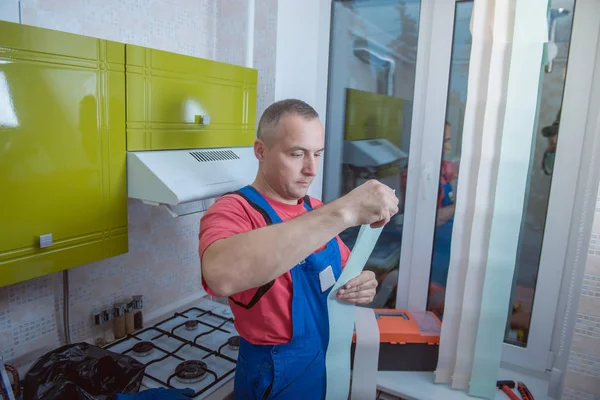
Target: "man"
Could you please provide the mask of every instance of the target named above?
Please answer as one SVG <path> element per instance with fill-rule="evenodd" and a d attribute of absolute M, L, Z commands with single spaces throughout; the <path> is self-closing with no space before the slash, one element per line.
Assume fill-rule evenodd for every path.
<path fill-rule="evenodd" d="M 241 340 L 234 386 L 234 398 L 239 399 L 260 399 L 274 397 L 285 399 L 325 398 L 325 356 L 329 336 L 327 297 L 349 256 L 349 251 L 337 235 L 349 227 L 366 224 L 376 227 L 384 226 L 397 211 L 398 201 L 392 189 L 376 181 L 369 181 L 346 195 L 326 205 L 305 194 L 315 176 L 324 148 L 324 130 L 316 111 L 305 102 L 291 99 L 277 102 L 268 107 L 260 119 L 254 150 L 259 163 L 257 176 L 252 184 L 217 200 L 204 215 L 200 223 L 199 248 L 204 288 L 212 295 L 228 297 Z M 373 272 L 363 272 L 336 293 L 339 300 L 357 304 L 368 304 L 373 300 L 377 283 Z"/>
<path fill-rule="evenodd" d="M 452 137 L 452 129 L 450 123 L 446 120 L 444 128 L 444 139 L 442 151 L 442 159 L 440 169 L 440 183 L 437 207 L 436 224 L 438 227 L 452 221 L 454 216 L 455 210 L 454 195 L 451 183 L 457 178 L 457 168 L 455 162 L 446 160 L 443 159 L 448 151 L 452 149 L 451 143 Z"/>
<path fill-rule="evenodd" d="M 449 270 L 451 243 L 455 210 L 455 196 L 453 190 L 452 182 L 457 178 L 457 168 L 456 163 L 443 159 L 448 151 L 452 149 L 451 143 L 452 135 L 451 124 L 446 120 L 444 128 L 444 138 L 440 171 L 435 231 L 434 236 L 430 281 L 430 289 L 428 303 L 428 308 L 437 313 L 439 317 L 443 317 L 444 309 L 446 284 Z"/>

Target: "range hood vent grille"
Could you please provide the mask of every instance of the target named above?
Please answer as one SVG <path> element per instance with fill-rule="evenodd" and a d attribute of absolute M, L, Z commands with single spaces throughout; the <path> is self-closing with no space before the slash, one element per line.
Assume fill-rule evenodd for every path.
<path fill-rule="evenodd" d="M 228 160 L 236 160 L 240 158 L 236 153 L 230 150 L 214 150 L 212 151 L 193 151 L 188 153 L 191 155 L 199 162 L 223 161 Z"/>

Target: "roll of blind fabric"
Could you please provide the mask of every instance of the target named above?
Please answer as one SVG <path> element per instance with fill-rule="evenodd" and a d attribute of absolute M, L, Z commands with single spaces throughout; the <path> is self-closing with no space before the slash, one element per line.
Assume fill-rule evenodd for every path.
<path fill-rule="evenodd" d="M 377 395 L 377 378 L 380 338 L 379 328 L 377 322 L 374 310 L 370 308 L 362 307 L 355 307 L 355 321 L 356 345 L 352 370 L 351 393 L 350 400 L 375 399 Z"/>
<path fill-rule="evenodd" d="M 332 400 L 347 399 L 350 393 L 350 374 L 351 370 L 350 355 L 355 322 L 355 305 L 339 301 L 336 296 L 337 290 L 362 272 L 367 261 L 372 252 L 383 228 L 374 229 L 367 225 L 363 225 L 360 229 L 355 245 L 340 277 L 335 284 L 328 297 L 329 329 L 329 343 L 326 356 L 326 363 L 327 385 L 326 400 Z"/>

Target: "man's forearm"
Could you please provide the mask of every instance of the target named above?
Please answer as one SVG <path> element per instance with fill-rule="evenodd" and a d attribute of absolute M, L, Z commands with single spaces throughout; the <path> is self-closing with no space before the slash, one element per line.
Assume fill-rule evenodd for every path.
<path fill-rule="evenodd" d="M 215 242 L 206 249 L 202 258 L 202 268 L 203 278 L 217 296 L 226 296 L 265 284 L 285 273 L 349 226 L 343 213 L 334 202 L 286 222 L 235 235 Z"/>

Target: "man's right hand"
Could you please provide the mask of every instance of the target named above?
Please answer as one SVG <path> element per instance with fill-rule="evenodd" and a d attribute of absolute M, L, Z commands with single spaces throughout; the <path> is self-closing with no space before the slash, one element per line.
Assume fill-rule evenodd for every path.
<path fill-rule="evenodd" d="M 394 192 L 390 187 L 375 180 L 369 180 L 342 197 L 332 203 L 336 203 L 348 225 L 353 226 L 368 224 L 373 228 L 381 227 L 388 223 L 393 216 L 399 211 L 398 205 L 399 201 Z"/>

